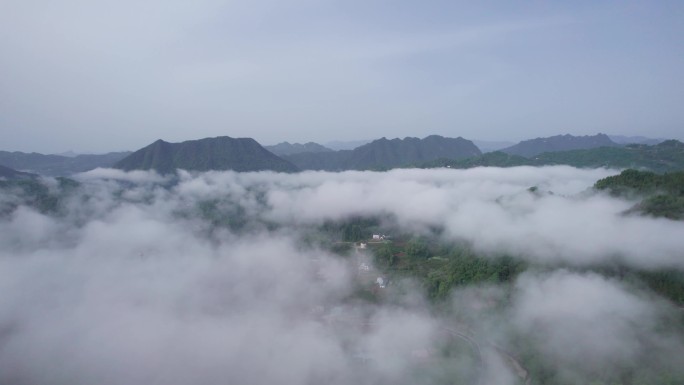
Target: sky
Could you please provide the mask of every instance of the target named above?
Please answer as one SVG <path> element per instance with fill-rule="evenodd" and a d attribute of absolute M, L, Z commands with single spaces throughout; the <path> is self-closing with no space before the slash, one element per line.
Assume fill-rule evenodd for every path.
<path fill-rule="evenodd" d="M 602 133 L 683 139 L 684 61 L 684 3 L 678 1 L 474 2 L 438 0 L 427 2 L 400 0 L 185 1 L 169 0 L 98 2 L 80 0 L 11 0 L 0 2 L 0 149 L 52 153 L 67 151 L 100 152 L 138 149 L 160 138 L 172 142 L 216 136 L 251 137 L 265 145 L 286 141 L 294 142 L 372 139 L 437 134 L 468 139 L 513 141 L 568 133 L 578 135 Z"/>
<path fill-rule="evenodd" d="M 637 283 L 628 269 L 683 271 L 684 222 L 623 213 L 637 203 L 588 190 L 597 179 L 617 172 L 604 169 L 585 170 L 556 166 L 538 167 L 415 170 L 399 169 L 386 172 L 304 172 L 295 174 L 215 172 L 195 173 L 181 171 L 175 182 L 152 171 L 93 170 L 73 177 L 81 183 L 64 194 L 57 213 L 39 213 L 20 190 L 5 190 L 0 199 L 0 383 L 7 384 L 288 384 L 437 384 L 442 368 L 449 377 L 476 374 L 479 366 L 466 354 L 456 354 L 444 362 L 415 360 L 425 353 L 442 351 L 446 329 L 468 334 L 481 348 L 483 368 L 479 384 L 517 385 L 515 372 L 501 361 L 500 348 L 522 358 L 532 350 L 558 383 L 585 384 L 613 373 L 629 373 L 630 379 L 666 372 L 684 375 L 684 342 L 680 308 Z M 330 253 L 320 229 L 325 223 L 338 223 L 359 214 L 381 218 L 381 228 L 416 235 L 439 232 L 441 242 L 469 244 L 480 258 L 507 255 L 537 264 L 506 284 L 483 282 L 466 286 L 456 285 L 437 311 L 431 311 L 422 284 L 392 274 L 379 303 L 349 299 L 364 281 L 361 264 L 369 263 L 371 282 L 383 272 L 372 267 L 372 256 L 361 251 L 342 257 Z M 625 279 L 611 278 L 591 271 L 618 264 Z M 243 212 L 244 226 L 232 230 L 224 221 Z M 214 201 L 216 212 L 208 217 L 197 208 Z M 48 178 L 41 180 L 57 190 L 57 181 Z M 527 190 L 532 185 L 540 187 L 535 194 Z"/>

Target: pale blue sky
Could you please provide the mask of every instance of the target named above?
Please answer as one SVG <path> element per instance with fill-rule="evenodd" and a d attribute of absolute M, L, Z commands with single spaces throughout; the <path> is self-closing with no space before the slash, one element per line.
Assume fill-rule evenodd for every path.
<path fill-rule="evenodd" d="M 516 140 L 567 133 L 582 135 L 598 133 L 684 138 L 684 1 L 494 2 L 333 0 L 178 1 L 170 0 L 100 2 L 83 0 L 8 0 L 0 3 L 0 149 L 43 152 L 135 150 L 159 138 L 174 142 L 211 136 L 253 137 L 263 143 L 368 139 L 436 134 L 486 140 Z"/>

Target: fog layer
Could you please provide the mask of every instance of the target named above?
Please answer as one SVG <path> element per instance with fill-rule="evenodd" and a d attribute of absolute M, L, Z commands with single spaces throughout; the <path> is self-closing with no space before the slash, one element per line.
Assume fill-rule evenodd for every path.
<path fill-rule="evenodd" d="M 464 356 L 428 369 L 421 358 L 444 344 L 445 330 L 462 329 L 463 318 L 435 314 L 423 300 L 419 287 L 406 286 L 392 303 L 374 305 L 352 300 L 357 283 L 358 263 L 300 241 L 306 228 L 355 216 L 382 216 L 400 231 L 422 233 L 438 230 L 445 241 L 464 241 L 486 255 L 507 253 L 533 261 L 556 262 L 580 266 L 619 259 L 638 268 L 683 267 L 684 225 L 674 221 L 622 215 L 633 203 L 587 191 L 597 179 L 616 173 L 610 170 L 581 170 L 565 167 L 534 168 L 326 173 L 313 172 L 296 174 L 211 172 L 200 174 L 182 172 L 177 180 L 146 172 L 94 171 L 78 176 L 81 186 L 66 199 L 59 213 L 46 215 L 22 205 L 0 219 L 0 375 L 0 384 L 198 384 L 243 383 L 316 384 L 439 383 L 451 375 L 475 376 L 477 362 Z M 467 312 L 483 349 L 490 384 L 512 383 L 516 372 L 486 346 L 490 340 L 504 345 L 522 335 L 558 362 L 558 370 L 569 379 L 587 357 L 599 365 L 636 365 L 647 350 L 656 357 L 672 357 L 682 346 L 679 336 L 656 328 L 669 306 L 601 276 L 563 271 L 524 274 L 514 285 L 509 308 L 493 315 L 470 306 Z M 242 231 L 219 226 L 196 213 L 203 202 L 212 202 L 221 215 L 246 218 Z M 453 311 L 470 305 L 468 292 L 454 292 Z M 20 199 L 4 192 L 3 203 Z M 478 296 L 495 289 L 475 288 Z"/>

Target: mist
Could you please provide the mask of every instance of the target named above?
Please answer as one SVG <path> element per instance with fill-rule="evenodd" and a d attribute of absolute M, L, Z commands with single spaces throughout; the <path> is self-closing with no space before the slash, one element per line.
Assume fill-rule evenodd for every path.
<path fill-rule="evenodd" d="M 524 379 L 501 351 L 511 351 L 523 338 L 530 351 L 542 352 L 556 369 L 556 377 L 571 384 L 599 371 L 645 365 L 655 370 L 681 367 L 684 344 L 678 329 L 664 326 L 680 311 L 651 292 L 580 269 L 616 261 L 636 269 L 684 269 L 684 223 L 624 213 L 635 203 L 591 191 L 594 181 L 618 172 L 610 169 L 582 170 L 568 167 L 516 168 L 509 169 L 433 170 L 395 170 L 387 172 L 307 172 L 295 174 L 214 172 L 196 173 L 180 171 L 176 178 L 151 173 L 99 169 L 76 176 L 80 186 L 65 197 L 57 213 L 41 213 L 6 190 L 0 202 L 16 206 L 0 219 L 0 383 L 17 384 L 213 384 L 217 383 L 348 384 L 444 383 L 457 379 L 465 383 L 513 384 Z M 427 301 L 420 285 L 408 278 L 387 288 L 387 300 L 376 303 L 359 300 L 359 261 L 372 261 L 372 256 L 360 250 L 343 257 L 316 243 L 305 241 L 313 229 L 329 221 L 340 221 L 359 216 L 382 218 L 383 226 L 407 233 L 436 235 L 443 242 L 462 242 L 485 256 L 510 255 L 541 266 L 561 266 L 525 272 L 508 288 L 491 285 L 455 289 L 439 311 Z M 447 345 L 463 352 L 446 360 L 425 360 Z M 477 341 L 478 357 L 472 345 L 454 331 Z M 56 190 L 57 182 L 48 178 L 44 182 Z"/>

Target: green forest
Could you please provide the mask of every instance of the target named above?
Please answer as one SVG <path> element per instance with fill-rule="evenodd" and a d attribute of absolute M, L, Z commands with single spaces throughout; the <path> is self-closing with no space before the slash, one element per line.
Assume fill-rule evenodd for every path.
<path fill-rule="evenodd" d="M 599 191 L 605 191 L 614 196 L 630 199 L 636 199 L 640 202 L 634 206 L 633 211 L 653 216 L 679 220 L 684 219 L 684 171 L 661 174 L 651 172 L 628 169 L 615 176 L 607 177 L 596 182 L 594 188 Z"/>
<path fill-rule="evenodd" d="M 631 144 L 623 147 L 601 147 L 589 149 L 549 152 L 544 153 L 528 158 L 517 155 L 511 155 L 501 152 L 493 152 L 462 160 L 446 159 L 440 159 L 414 165 L 420 168 L 429 168 L 446 167 L 460 169 L 476 167 L 504 167 L 566 165 L 581 168 L 596 168 L 600 167 L 620 169 L 630 168 L 647 170 L 659 173 L 680 171 L 684 169 L 684 143 L 676 140 L 668 140 L 656 145 Z"/>

